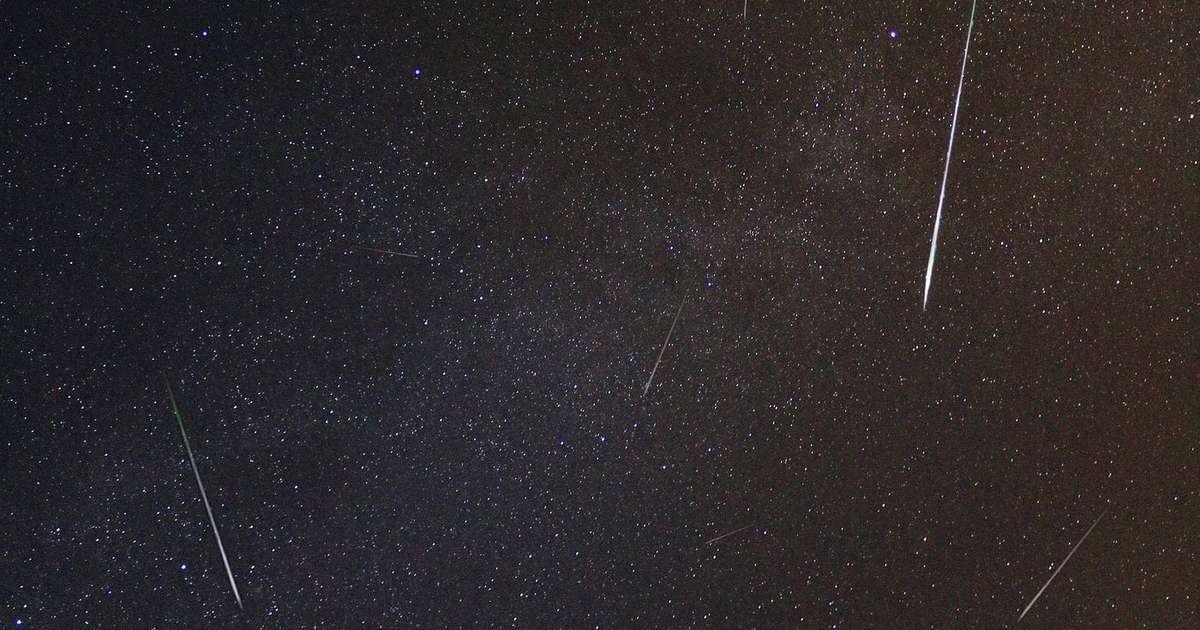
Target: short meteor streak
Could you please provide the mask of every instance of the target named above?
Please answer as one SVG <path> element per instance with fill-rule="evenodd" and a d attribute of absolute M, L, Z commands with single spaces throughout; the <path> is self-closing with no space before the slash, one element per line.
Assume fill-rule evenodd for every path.
<path fill-rule="evenodd" d="M 753 525 L 746 525 L 739 528 L 716 537 L 705 542 L 702 546 L 709 545 L 734 535 L 743 531 L 751 527 Z"/>
<path fill-rule="evenodd" d="M 959 81 L 953 110 L 951 130 L 936 213 L 924 286 L 924 294 L 922 307 L 925 311 L 928 300 L 934 264 L 949 170 L 959 108 L 962 92 L 975 14 L 976 2 L 972 0 L 972 5 Z"/>
<path fill-rule="evenodd" d="M 178 407 L 169 382 L 166 383 L 170 400 L 181 434 L 199 489 L 219 550 L 234 595 L 240 609 L 243 609 L 242 601 L 225 551 L 219 533 L 216 522 L 203 485 L 184 426 L 181 413 Z"/>
<path fill-rule="evenodd" d="M 686 296 L 681 302 L 671 326 L 661 348 L 651 373 L 644 387 L 643 393 L 643 397 L 647 394 L 652 383 L 655 374 L 661 361 L 666 348 L 672 335 L 674 329 L 677 323 L 686 299 Z"/>
<path fill-rule="evenodd" d="M 394 255 L 419 259 L 423 258 L 422 256 L 415 254 L 397 251 L 354 245 L 350 245 L 351 248 L 374 252 L 383 254 Z"/>
<path fill-rule="evenodd" d="M 1062 562 L 1025 608 L 1018 619 L 1019 623 L 1062 569 L 1076 551 L 1090 534 L 1107 512 L 1107 507 L 1070 551 Z"/>

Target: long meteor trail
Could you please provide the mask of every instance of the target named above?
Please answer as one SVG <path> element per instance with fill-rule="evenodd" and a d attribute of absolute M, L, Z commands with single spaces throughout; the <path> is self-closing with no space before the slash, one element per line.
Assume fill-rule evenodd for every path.
<path fill-rule="evenodd" d="M 420 259 L 424 257 L 415 254 L 391 250 L 382 249 L 358 245 L 350 245 L 351 248 L 363 250 L 377 253 L 407 257 Z"/>
<path fill-rule="evenodd" d="M 673 332 L 686 301 L 686 296 L 681 301 L 679 308 L 661 348 L 651 373 L 644 387 L 643 393 L 643 397 L 647 394 L 652 383 L 654 377 Z"/>
<path fill-rule="evenodd" d="M 924 285 L 923 310 L 926 308 L 930 289 L 945 196 L 949 170 L 959 108 L 967 63 L 969 48 L 975 15 L 976 1 L 972 0 L 972 5 L 962 63 L 952 117 L 952 122 L 947 152 L 931 241 L 931 245 Z"/>
<path fill-rule="evenodd" d="M 1018 619 L 1019 623 L 1062 569 L 1076 551 L 1090 534 L 1107 512 L 1106 508 L 1071 550 L 1050 577 L 1024 609 Z"/>
<path fill-rule="evenodd" d="M 184 426 L 181 413 L 178 407 L 169 380 L 166 384 L 172 408 L 176 417 L 181 434 L 199 489 L 220 553 L 234 595 L 240 609 L 244 609 L 236 583 L 225 551 L 222 542 L 212 510 L 196 464 Z"/>

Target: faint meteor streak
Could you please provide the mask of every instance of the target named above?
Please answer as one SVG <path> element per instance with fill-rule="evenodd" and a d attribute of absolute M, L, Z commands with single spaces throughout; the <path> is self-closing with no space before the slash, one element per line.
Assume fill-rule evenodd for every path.
<path fill-rule="evenodd" d="M 647 394 L 665 351 L 686 301 L 686 296 L 681 301 L 679 308 L 661 348 L 651 373 L 644 387 L 643 393 L 643 397 Z"/>
<path fill-rule="evenodd" d="M 1062 569 L 1076 551 L 1090 534 L 1107 512 L 1106 508 L 1071 550 L 1050 577 L 1024 609 L 1018 619 L 1019 623 Z"/>
<path fill-rule="evenodd" d="M 924 286 L 924 294 L 922 307 L 925 311 L 928 300 L 934 264 L 949 170 L 959 108 L 967 63 L 969 48 L 975 15 L 976 1 L 972 0 L 972 5 L 962 63 L 952 117 L 952 122 L 947 152 L 936 213 Z"/>
<path fill-rule="evenodd" d="M 708 545 L 717 542 L 726 538 L 734 535 L 751 527 L 752 523 L 744 526 L 716 537 L 705 542 L 702 546 Z"/>
<path fill-rule="evenodd" d="M 748 0 L 744 0 L 743 13 L 743 20 L 745 20 L 747 16 L 748 4 Z"/>
<path fill-rule="evenodd" d="M 244 609 L 242 601 L 225 551 L 219 533 L 216 522 L 203 485 L 184 426 L 181 413 L 178 407 L 169 380 L 166 384 L 172 408 L 176 417 L 181 434 L 199 489 L 219 550 L 234 595 L 240 609 Z"/>
<path fill-rule="evenodd" d="M 351 248 L 379 253 L 420 259 L 424 257 L 415 254 L 397 251 L 376 248 L 357 245 L 350 245 Z"/>

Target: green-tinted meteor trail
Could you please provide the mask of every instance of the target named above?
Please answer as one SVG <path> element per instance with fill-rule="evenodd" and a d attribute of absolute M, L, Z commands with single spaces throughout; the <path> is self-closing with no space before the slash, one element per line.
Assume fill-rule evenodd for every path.
<path fill-rule="evenodd" d="M 208 516 L 233 593 L 240 609 L 244 608 L 217 526 L 214 516 L 193 455 L 183 422 L 182 416 L 177 404 L 169 380 L 166 384 L 172 408 L 175 415 L 182 438 L 198 485 L 202 500 Z"/>

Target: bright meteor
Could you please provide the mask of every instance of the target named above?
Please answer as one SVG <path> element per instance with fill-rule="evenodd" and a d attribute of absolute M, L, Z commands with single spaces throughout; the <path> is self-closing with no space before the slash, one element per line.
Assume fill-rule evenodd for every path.
<path fill-rule="evenodd" d="M 240 609 L 243 609 L 242 601 L 225 551 L 219 533 L 216 522 L 203 485 L 184 426 L 181 413 L 178 407 L 171 387 L 168 380 L 167 387 L 170 400 L 193 471 L 195 475 L 203 503 L 206 510 L 231 587 Z"/>
<path fill-rule="evenodd" d="M 947 152 L 936 213 L 924 286 L 924 294 L 922 307 L 925 311 L 928 300 L 934 264 L 947 183 L 952 150 L 967 61 L 975 14 L 976 2 L 972 0 L 972 5 L 961 69 L 953 111 L 949 142 Z"/>

